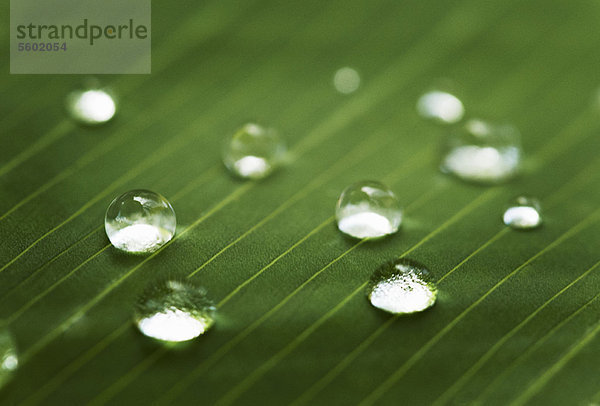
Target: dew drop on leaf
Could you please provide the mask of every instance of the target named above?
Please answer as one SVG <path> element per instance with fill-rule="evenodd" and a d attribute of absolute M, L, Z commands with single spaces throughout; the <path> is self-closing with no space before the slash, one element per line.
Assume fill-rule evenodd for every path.
<path fill-rule="evenodd" d="M 434 305 L 437 297 L 437 288 L 428 270 L 423 266 L 413 261 L 405 259 L 397 259 L 381 265 L 374 273 L 368 286 L 367 297 L 374 307 L 393 314 L 409 314 L 422 311 Z"/>
<path fill-rule="evenodd" d="M 437 90 L 423 94 L 419 99 L 417 103 L 417 111 L 423 118 L 444 124 L 453 124 L 458 122 L 464 117 L 464 106 L 460 99 L 449 93 Z"/>
<path fill-rule="evenodd" d="M 503 215 L 503 222 L 507 225 L 515 229 L 530 229 L 538 227 L 542 223 L 542 219 L 539 201 L 537 199 L 521 196 L 516 198 L 514 202 L 507 207 Z"/>
<path fill-rule="evenodd" d="M 223 150 L 223 162 L 230 172 L 242 178 L 253 179 L 260 179 L 269 175 L 282 162 L 286 149 L 285 144 L 275 130 L 266 128 L 253 123 L 248 123 L 234 133 L 231 137 L 226 140 Z"/>
<path fill-rule="evenodd" d="M 114 98 L 107 91 L 99 89 L 90 89 L 86 90 L 78 90 L 74 91 L 67 96 L 67 109 L 72 118 L 82 124 L 91 125 L 96 125 L 104 123 L 112 119 L 116 112 L 116 104 Z"/>
<path fill-rule="evenodd" d="M 145 291 L 138 301 L 135 309 L 134 322 L 141 333 L 148 337 L 164 342 L 178 343 L 191 340 L 203 334 L 214 324 L 215 308 L 212 303 L 207 297 L 204 289 L 185 282 L 170 280 L 151 287 Z"/>
<path fill-rule="evenodd" d="M 16 347 L 12 336 L 6 328 L 0 328 L 0 388 L 2 388 L 12 377 L 18 366 L 18 359 Z"/>
<path fill-rule="evenodd" d="M 520 135 L 516 129 L 509 125 L 499 125 L 476 119 L 471 119 L 447 137 L 446 150 L 442 160 L 441 168 L 443 172 L 450 173 L 464 180 L 478 183 L 489 184 L 499 183 L 510 179 L 517 173 L 521 159 Z"/>
<path fill-rule="evenodd" d="M 363 181 L 349 186 L 341 193 L 336 206 L 336 217 L 339 231 L 356 238 L 376 238 L 395 233 L 398 229 L 402 220 L 402 210 L 398 198 L 387 186 L 375 181 Z"/>
<path fill-rule="evenodd" d="M 123 194 L 112 201 L 107 210 L 105 217 L 105 228 L 108 238 L 115 247 L 126 252 L 140 254 L 153 252 L 171 240 L 175 233 L 176 227 L 176 218 L 175 213 L 171 205 L 162 195 L 146 190 L 133 190 Z"/>
<path fill-rule="evenodd" d="M 348 67 L 344 67 L 337 70 L 334 75 L 333 82 L 335 89 L 340 93 L 345 94 L 349 94 L 354 92 L 359 88 L 361 80 L 359 73 L 355 69 Z"/>

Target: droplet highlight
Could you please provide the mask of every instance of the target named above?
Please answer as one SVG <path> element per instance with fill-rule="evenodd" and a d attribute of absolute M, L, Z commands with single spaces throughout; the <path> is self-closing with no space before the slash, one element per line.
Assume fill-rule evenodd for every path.
<path fill-rule="evenodd" d="M 397 232 L 402 221 L 402 209 L 396 195 L 386 186 L 379 182 L 371 181 L 363 181 L 349 186 L 341 193 L 336 206 L 336 216 L 338 228 L 341 232 L 356 238 L 379 238 Z"/>
<path fill-rule="evenodd" d="M 141 333 L 148 337 L 167 343 L 175 343 L 189 341 L 205 333 L 214 324 L 215 308 L 207 297 L 204 289 L 185 282 L 171 280 L 152 287 L 144 293 L 137 303 L 134 316 L 134 322 Z"/>
<path fill-rule="evenodd" d="M 477 183 L 490 184 L 501 183 L 517 175 L 521 160 L 520 133 L 511 125 L 497 125 L 481 120 L 469 120 L 461 128 L 449 135 L 447 142 L 447 149 L 442 161 L 441 168 L 443 172 L 450 173 L 464 180 Z"/>
<path fill-rule="evenodd" d="M 374 273 L 368 286 L 367 297 L 373 306 L 389 313 L 400 315 L 420 312 L 431 307 L 435 304 L 438 290 L 428 270 L 422 265 L 408 259 L 397 259 L 381 265 Z"/>
<path fill-rule="evenodd" d="M 14 373 L 18 367 L 19 363 L 17 352 L 14 340 L 12 336 L 6 328 L 0 328 L 0 388 L 1 388 L 12 379 Z"/>
<path fill-rule="evenodd" d="M 343 67 L 336 71 L 333 80 L 333 84 L 336 90 L 340 93 L 345 94 L 349 94 L 355 92 L 359 88 L 361 81 L 360 75 L 355 69 L 348 67 Z"/>
<path fill-rule="evenodd" d="M 113 246 L 128 253 L 140 254 L 154 252 L 173 238 L 176 228 L 176 216 L 171 204 L 160 194 L 146 190 L 133 190 L 123 194 L 112 201 L 107 209 L 105 217 L 105 229 L 108 237 Z"/>
<path fill-rule="evenodd" d="M 72 118 L 80 123 L 88 125 L 97 125 L 105 123 L 112 119 L 116 112 L 116 104 L 114 99 L 107 91 L 99 89 L 91 89 L 87 90 L 77 90 L 68 95 L 67 100 L 67 108 Z"/>
<path fill-rule="evenodd" d="M 266 128 L 253 123 L 248 123 L 238 130 L 232 137 L 227 140 L 223 149 L 223 162 L 230 172 L 242 178 L 249 179 L 261 179 L 269 175 L 275 168 L 281 164 L 286 150 L 285 144 L 275 130 Z"/>
<path fill-rule="evenodd" d="M 516 229 L 521 229 L 521 230 L 537 228 L 541 225 L 542 219 L 539 201 L 537 199 L 520 196 L 506 209 L 503 215 L 503 221 L 506 225 Z"/>
<path fill-rule="evenodd" d="M 463 118 L 465 111 L 463 104 L 456 96 L 446 92 L 436 90 L 424 94 L 419 99 L 417 103 L 417 111 L 423 118 L 444 124 L 453 124 L 459 122 Z"/>

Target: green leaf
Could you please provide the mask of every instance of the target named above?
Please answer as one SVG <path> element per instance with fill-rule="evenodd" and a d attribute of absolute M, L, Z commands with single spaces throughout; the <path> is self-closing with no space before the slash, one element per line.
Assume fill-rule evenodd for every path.
<path fill-rule="evenodd" d="M 20 366 L 12 381 L 1 390 L 0 399 L 7 404 L 290 404 L 588 404 L 600 401 L 597 368 L 599 357 L 600 219 L 598 60 L 598 2 L 453 0 L 393 2 L 211 2 L 203 5 L 154 3 L 152 75 L 100 77 L 121 97 L 115 121 L 97 128 L 78 127 L 65 116 L 64 97 L 82 83 L 79 76 L 2 76 L 0 176 L 0 313 L 18 344 Z M 414 109 L 417 98 L 442 78 L 453 80 L 469 114 L 513 122 L 522 132 L 526 160 L 521 175 L 512 182 L 490 188 L 466 184 L 438 172 L 438 144 L 446 131 L 421 120 Z M 150 285 L 166 278 L 189 279 L 206 288 L 219 309 L 214 328 L 183 349 L 160 347 L 144 338 L 131 323 L 134 300 Z M 159 251 L 144 257 L 123 255 L 110 245 L 103 229 L 103 214 L 113 197 L 134 187 L 155 190 L 170 199 L 178 217 L 177 237 Z M 332 218 L 336 197 L 349 184 L 362 179 L 379 179 L 396 191 L 407 211 L 400 233 L 381 241 L 357 241 L 342 236 Z M 402 255 L 426 265 L 438 281 L 439 303 L 422 314 L 396 318 L 372 308 L 365 297 L 364 285 L 378 265 Z M 221 140 L 246 120 L 255 120 L 278 129 L 287 138 L 291 152 L 287 164 L 263 182 L 244 182 L 231 177 L 220 162 Z M 538 197 L 543 205 L 544 226 L 527 233 L 505 228 L 500 219 L 505 204 L 520 193 Z M 361 73 L 361 87 L 349 96 L 336 93 L 331 83 L 334 72 L 347 65 Z"/>

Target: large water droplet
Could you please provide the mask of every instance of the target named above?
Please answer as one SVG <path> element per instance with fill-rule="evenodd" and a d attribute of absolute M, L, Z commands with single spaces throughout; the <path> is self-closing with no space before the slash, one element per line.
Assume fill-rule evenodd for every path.
<path fill-rule="evenodd" d="M 191 340 L 205 333 L 214 323 L 215 308 L 207 298 L 205 290 L 187 283 L 178 281 L 168 281 L 152 287 L 146 291 L 137 303 L 134 320 L 139 330 L 146 336 L 165 342 L 182 342 Z"/>
<path fill-rule="evenodd" d="M 116 104 L 113 97 L 106 91 L 99 89 L 92 89 L 88 90 L 78 90 L 71 93 L 67 98 L 67 108 L 72 117 L 79 122 L 83 124 L 92 125 L 102 124 L 112 119 L 116 112 Z"/>
<path fill-rule="evenodd" d="M 248 123 L 236 132 L 226 143 L 223 150 L 223 160 L 225 165 L 232 173 L 243 178 L 256 179 L 260 179 L 265 177 L 272 172 L 272 170 L 280 164 L 286 151 L 285 145 L 274 129 L 267 129 L 252 123 Z"/>
<path fill-rule="evenodd" d="M 108 238 L 115 247 L 128 253 L 149 253 L 155 251 L 174 237 L 176 226 L 176 218 L 175 213 L 169 202 L 162 195 L 146 190 L 132 190 L 114 199 L 108 207 L 105 218 L 105 227 Z"/>
<path fill-rule="evenodd" d="M 12 377 L 18 366 L 18 358 L 15 343 L 10 333 L 4 328 L 0 328 L 0 388 L 4 386 Z"/>
<path fill-rule="evenodd" d="M 333 80 L 333 84 L 337 91 L 343 94 L 349 94 L 355 92 L 359 88 L 361 80 L 359 73 L 355 70 L 349 67 L 343 67 L 336 71 Z"/>
<path fill-rule="evenodd" d="M 376 238 L 395 233 L 398 229 L 402 220 L 402 210 L 396 196 L 391 190 L 381 183 L 372 181 L 363 181 L 349 186 L 341 193 L 336 206 L 336 217 L 339 230 L 346 234 L 356 238 Z"/>
<path fill-rule="evenodd" d="M 428 270 L 423 266 L 413 261 L 405 259 L 398 259 L 384 264 L 375 271 L 368 286 L 368 298 L 373 306 L 380 309 L 393 314 L 408 314 L 422 311 L 434 305 L 437 297 L 437 288 Z"/>
<path fill-rule="evenodd" d="M 417 103 L 417 111 L 423 118 L 430 119 L 445 124 L 451 124 L 456 123 L 462 119 L 464 115 L 464 107 L 462 102 L 455 96 L 446 92 L 436 90 L 426 93 L 420 97 Z"/>
<path fill-rule="evenodd" d="M 530 229 L 538 227 L 542 222 L 539 200 L 536 199 L 520 196 L 508 207 L 504 213 L 503 218 L 504 223 L 509 226 L 516 229 Z"/>
<path fill-rule="evenodd" d="M 496 125 L 480 120 L 469 120 L 466 124 L 448 137 L 447 151 L 443 158 L 441 166 L 442 171 L 450 173 L 466 181 L 489 184 L 498 183 L 509 179 L 517 173 L 521 159 L 520 135 L 516 129 L 509 125 Z"/>

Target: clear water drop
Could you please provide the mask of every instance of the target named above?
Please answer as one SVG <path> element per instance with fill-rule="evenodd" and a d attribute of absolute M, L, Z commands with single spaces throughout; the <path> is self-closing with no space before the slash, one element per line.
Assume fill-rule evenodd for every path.
<path fill-rule="evenodd" d="M 337 91 L 343 94 L 349 94 L 355 92 L 359 88 L 361 80 L 359 73 L 355 69 L 348 67 L 343 67 L 336 71 L 334 76 L 333 81 L 334 86 Z"/>
<path fill-rule="evenodd" d="M 437 288 L 428 270 L 422 265 L 408 259 L 397 259 L 381 265 L 374 273 L 368 286 L 367 297 L 374 307 L 393 314 L 409 314 L 422 311 L 434 305 L 437 297 Z"/>
<path fill-rule="evenodd" d="M 207 298 L 205 290 L 188 283 L 170 280 L 156 285 L 147 290 L 138 301 L 135 311 L 134 322 L 142 334 L 160 341 L 173 343 L 189 341 L 203 334 L 214 324 L 215 308 Z"/>
<path fill-rule="evenodd" d="M 71 93 L 67 96 L 67 109 L 71 116 L 77 121 L 83 124 L 90 125 L 96 125 L 104 123 L 112 119 L 116 112 L 116 104 L 114 98 L 107 91 L 99 89 L 89 89 L 87 90 L 78 90 Z"/>
<path fill-rule="evenodd" d="M 0 328 L 0 388 L 4 386 L 12 377 L 19 364 L 16 347 L 12 336 L 6 328 Z"/>
<path fill-rule="evenodd" d="M 402 210 L 395 194 L 387 187 L 379 182 L 371 181 L 363 181 L 349 186 L 341 193 L 336 206 L 336 217 L 339 230 L 346 234 L 356 238 L 376 238 L 395 233 L 398 229 L 402 220 Z"/>
<path fill-rule="evenodd" d="M 530 229 L 535 228 L 541 225 L 542 219 L 539 201 L 537 199 L 520 196 L 506 209 L 503 215 L 503 222 L 507 225 L 515 229 Z"/>
<path fill-rule="evenodd" d="M 271 173 L 282 161 L 286 150 L 285 144 L 274 129 L 268 129 L 253 123 L 248 123 L 238 130 L 226 143 L 223 150 L 223 161 L 225 165 L 231 172 L 240 177 L 251 179 L 260 179 L 265 177 Z"/>
<path fill-rule="evenodd" d="M 463 104 L 457 97 L 449 93 L 437 90 L 423 94 L 419 99 L 417 103 L 417 111 L 423 118 L 432 120 L 444 124 L 453 124 L 459 122 L 463 117 L 465 112 Z"/>
<path fill-rule="evenodd" d="M 105 228 L 108 238 L 115 247 L 126 252 L 140 254 L 153 252 L 171 240 L 175 233 L 176 227 L 176 218 L 175 213 L 169 202 L 162 195 L 146 190 L 133 190 L 123 194 L 112 201 L 107 210 L 105 217 Z"/>
<path fill-rule="evenodd" d="M 464 180 L 478 183 L 491 184 L 503 182 L 513 177 L 518 171 L 521 159 L 520 135 L 516 129 L 509 125 L 496 125 L 482 120 L 474 119 L 468 121 L 460 128 L 449 136 L 447 142 L 447 150 L 442 160 L 441 169 L 445 172 L 450 173 Z"/>

